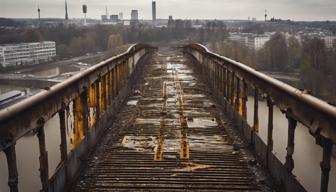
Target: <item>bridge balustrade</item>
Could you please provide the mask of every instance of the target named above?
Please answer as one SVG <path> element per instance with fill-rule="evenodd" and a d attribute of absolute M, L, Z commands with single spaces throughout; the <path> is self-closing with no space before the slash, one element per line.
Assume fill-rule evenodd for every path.
<path fill-rule="evenodd" d="M 285 191 L 306 191 L 296 179 L 292 172 L 294 168 L 294 160 L 293 160 L 295 137 L 295 131 L 298 121 L 308 128 L 311 135 L 316 139 L 316 143 L 323 148 L 322 162 L 320 164 L 322 174 L 320 192 L 327 192 L 328 188 L 331 156 L 333 146 L 336 142 L 336 108 L 326 103 L 287 84 L 272 78 L 249 67 L 243 64 L 211 52 L 205 47 L 199 44 L 191 44 L 182 48 L 184 53 L 190 56 L 195 61 L 194 64 L 206 82 L 208 82 L 213 91 L 214 96 L 220 103 L 224 105 L 224 110 L 234 118 L 239 130 L 250 143 L 262 161 L 264 166 L 269 170 L 279 186 L 282 186 Z M 288 133 L 287 152 L 285 164 L 283 164 L 277 159 L 273 153 L 273 110 L 274 106 L 279 107 L 288 120 Z M 268 111 L 267 143 L 265 144 L 258 135 L 259 125 L 258 102 L 261 96 L 267 99 Z M 254 95 L 253 126 L 249 126 L 247 122 L 247 99 L 250 92 Z M 249 86 L 253 91 L 249 91 Z"/>
<path fill-rule="evenodd" d="M 142 44 L 137 44 L 132 46 L 124 53 L 101 62 L 77 74 L 63 82 L 47 88 L 41 92 L 12 106 L 0 111 L 0 150 L 6 154 L 8 169 L 8 184 L 11 192 L 18 192 L 18 177 L 16 153 L 15 147 L 18 140 L 28 133 L 32 132 L 37 135 L 39 146 L 40 155 L 39 160 L 40 168 L 39 168 L 42 187 L 42 191 L 63 191 L 65 186 L 75 178 L 78 171 L 82 164 L 81 158 L 85 157 L 96 142 L 102 135 L 106 127 L 111 121 L 111 117 L 126 96 L 131 83 L 135 78 L 136 69 L 155 48 Z M 49 180 L 48 161 L 48 153 L 46 149 L 45 124 L 50 119 L 57 115 L 59 118 L 59 127 L 61 139 L 60 147 L 61 161 L 52 177 Z M 74 120 L 73 125 L 73 132 L 71 136 L 71 151 L 68 150 L 67 128 L 70 113 Z"/>

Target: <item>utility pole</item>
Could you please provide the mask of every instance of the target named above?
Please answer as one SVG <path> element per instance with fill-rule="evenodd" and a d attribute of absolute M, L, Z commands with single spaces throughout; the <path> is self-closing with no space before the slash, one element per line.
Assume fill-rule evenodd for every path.
<path fill-rule="evenodd" d="M 38 14 L 38 27 L 40 27 L 41 19 L 40 14 L 40 10 L 41 12 L 39 5 L 38 6 L 38 10 L 37 8 Z"/>

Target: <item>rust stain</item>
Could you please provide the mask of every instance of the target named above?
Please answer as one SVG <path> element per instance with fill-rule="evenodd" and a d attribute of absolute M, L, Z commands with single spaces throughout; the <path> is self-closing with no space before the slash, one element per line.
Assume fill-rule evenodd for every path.
<path fill-rule="evenodd" d="M 74 106 L 73 110 L 74 118 L 74 127 L 73 132 L 71 136 L 71 145 L 72 149 L 75 149 L 76 147 L 84 137 L 84 120 L 82 115 L 83 113 L 84 108 L 83 108 L 80 97 L 78 95 L 74 101 Z"/>
<path fill-rule="evenodd" d="M 165 117 L 167 113 L 167 101 L 168 97 L 167 92 L 167 83 L 165 82 L 163 82 L 163 104 L 161 113 L 160 124 L 160 130 L 158 139 L 159 141 L 157 145 L 155 146 L 154 153 L 154 160 L 159 161 L 163 160 L 163 151 L 164 137 L 165 121 Z"/>
<path fill-rule="evenodd" d="M 180 159 L 185 160 L 189 160 L 190 156 L 190 146 L 189 144 L 187 132 L 188 132 L 188 127 L 186 119 L 184 115 L 184 109 L 183 90 L 181 84 L 178 77 L 178 73 L 176 69 L 173 70 L 174 74 L 174 83 L 176 91 L 178 97 L 179 105 L 179 119 L 181 131 L 180 151 Z"/>
<path fill-rule="evenodd" d="M 180 162 L 179 165 L 184 166 L 183 168 L 179 168 L 174 170 L 175 171 L 187 172 L 191 172 L 199 169 L 203 169 L 212 168 L 213 166 L 203 164 L 199 164 L 191 162 Z"/>

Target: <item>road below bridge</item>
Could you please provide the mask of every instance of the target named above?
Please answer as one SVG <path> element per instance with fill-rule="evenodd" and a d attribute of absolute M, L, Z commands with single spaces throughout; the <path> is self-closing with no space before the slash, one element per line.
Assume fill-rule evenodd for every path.
<path fill-rule="evenodd" d="M 69 191 L 270 191 L 270 184 L 256 164 L 254 158 L 232 129 L 233 123 L 223 115 L 221 108 L 211 97 L 211 92 L 207 83 L 201 82 L 186 58 L 178 50 L 164 48 L 154 54 L 150 62 L 146 63 L 143 68 L 142 74 L 132 92 L 116 117 L 113 127 L 109 128 L 94 152 L 90 155 L 87 165 Z"/>

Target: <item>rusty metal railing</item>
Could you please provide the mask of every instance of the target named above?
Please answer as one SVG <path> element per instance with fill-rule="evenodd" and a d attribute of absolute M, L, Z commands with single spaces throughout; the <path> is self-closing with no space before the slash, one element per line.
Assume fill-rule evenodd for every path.
<path fill-rule="evenodd" d="M 299 122 L 309 128 L 309 132 L 313 135 L 317 142 L 323 149 L 323 155 L 321 165 L 320 163 L 322 174 L 320 192 L 328 192 L 329 175 L 332 147 L 336 142 L 336 108 L 328 104 L 289 85 L 272 78 L 249 67 L 243 64 L 211 52 L 205 47 L 199 44 L 192 44 L 184 47 L 184 52 L 196 60 L 196 66 L 213 89 L 214 95 L 225 107 L 225 110 L 232 112 L 232 116 L 236 119 L 237 124 L 241 126 L 246 138 L 251 142 L 264 164 L 268 169 L 279 185 L 283 186 L 286 191 L 305 191 L 292 174 L 294 167 L 293 152 L 294 154 L 294 140 L 296 125 Z M 273 155 L 273 105 L 280 107 L 281 112 L 285 113 L 288 120 L 288 136 L 286 161 L 284 165 Z M 263 143 L 257 134 L 259 127 L 258 104 L 258 98 L 261 94 L 266 95 L 267 102 L 269 110 L 268 117 L 268 127 L 267 144 Z M 247 121 L 246 108 L 248 86 L 252 87 L 254 96 L 254 118 L 252 128 L 248 126 Z"/>
<path fill-rule="evenodd" d="M 18 176 L 15 146 L 17 140 L 29 132 L 36 132 L 38 137 L 40 156 L 40 177 L 42 185 L 42 191 L 63 191 L 68 182 L 72 180 L 76 175 L 81 163 L 79 157 L 85 156 L 99 137 L 118 104 L 122 101 L 127 94 L 127 90 L 137 65 L 143 59 L 154 50 L 154 48 L 143 44 L 137 44 L 132 46 L 124 53 L 104 61 L 66 80 L 12 106 L 0 111 L 0 151 L 4 151 L 7 159 L 8 171 L 8 184 L 12 192 L 18 191 Z M 59 115 L 61 142 L 60 147 L 61 161 L 54 175 L 49 180 L 48 165 L 48 154 L 46 148 L 46 142 L 44 124 L 55 115 Z M 67 148 L 67 134 L 66 136 L 67 116 L 70 112 L 73 116 L 74 121 L 73 124 L 74 130 L 71 136 L 71 153 Z"/>

